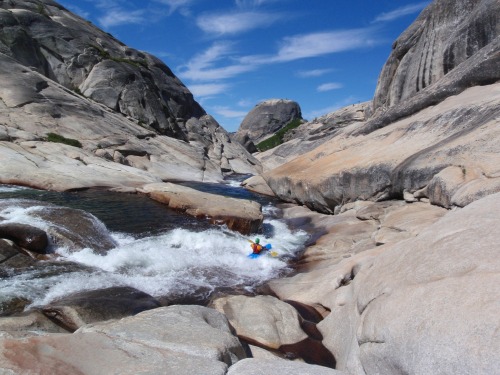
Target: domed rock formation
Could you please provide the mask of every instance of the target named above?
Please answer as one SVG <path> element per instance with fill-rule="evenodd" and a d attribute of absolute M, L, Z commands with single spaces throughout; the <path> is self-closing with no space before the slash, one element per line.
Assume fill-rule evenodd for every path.
<path fill-rule="evenodd" d="M 298 103 L 292 100 L 280 99 L 270 99 L 262 102 L 256 105 L 245 117 L 236 133 L 232 138 L 244 145 L 247 150 L 251 152 L 257 151 L 255 145 L 259 142 L 272 135 L 295 119 L 302 119 L 301 109 Z"/>
<path fill-rule="evenodd" d="M 2 81 L 0 92 L 0 155 L 13 162 L 0 165 L 1 182 L 23 184 L 47 189 L 62 190 L 92 186 L 125 188 L 162 180 L 221 181 L 223 173 L 256 173 L 260 164 L 239 145 L 231 142 L 228 134 L 193 98 L 192 94 L 161 60 L 147 53 L 130 48 L 53 1 L 13 0 L 0 4 L 0 71 Z M 81 145 L 82 149 L 46 142 L 50 132 Z M 75 165 L 81 166 L 75 174 Z"/>

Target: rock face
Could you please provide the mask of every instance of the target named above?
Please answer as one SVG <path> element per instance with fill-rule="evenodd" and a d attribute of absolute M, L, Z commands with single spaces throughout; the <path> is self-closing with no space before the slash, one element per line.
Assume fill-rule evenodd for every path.
<path fill-rule="evenodd" d="M 373 101 L 374 109 L 385 113 L 367 124 L 364 132 L 383 126 L 404 116 L 410 115 L 422 109 L 435 104 L 472 86 L 490 84 L 500 79 L 498 67 L 500 60 L 498 53 L 500 46 L 500 4 L 495 0 L 481 0 L 477 1 L 463 0 L 454 1 L 436 0 L 427 7 L 416 20 L 394 43 L 392 52 L 381 73 Z"/>
<path fill-rule="evenodd" d="M 280 299 L 290 299 L 314 306 L 321 306 L 330 312 L 318 325 L 325 345 L 337 358 L 337 369 L 356 375 L 377 374 L 434 374 L 451 372 L 455 374 L 494 374 L 500 366 L 500 357 L 496 349 L 500 344 L 498 312 L 500 308 L 500 261 L 498 256 L 499 232 L 491 229 L 500 226 L 500 192 L 450 212 L 421 231 L 418 236 L 372 248 L 339 263 L 323 262 L 314 270 L 285 279 L 276 280 L 271 283 L 271 289 Z M 359 210 L 358 215 L 363 216 L 368 212 Z"/>
<path fill-rule="evenodd" d="M 303 124 L 287 133 L 284 139 L 286 142 L 270 150 L 257 154 L 256 157 L 262 164 L 265 171 L 273 169 L 292 160 L 297 157 L 310 151 L 336 136 L 346 126 L 355 124 L 364 123 L 371 115 L 372 101 L 350 105 L 312 120 Z"/>
<path fill-rule="evenodd" d="M 364 119 L 330 130 L 330 135 L 319 141 L 320 145 L 310 142 L 309 133 L 297 133 L 298 139 L 293 139 L 268 153 L 259 156 L 268 172 L 264 176 L 270 188 L 281 198 L 300 203 L 320 211 L 334 213 L 335 208 L 356 200 L 379 200 L 404 197 L 409 200 L 424 197 L 444 207 L 465 206 L 476 199 L 500 190 L 498 148 L 499 95 L 500 63 L 500 4 L 495 0 L 461 1 L 436 0 L 425 9 L 418 18 L 398 39 L 380 77 L 373 103 L 373 115 L 369 109 Z"/>
<path fill-rule="evenodd" d="M 251 152 L 258 151 L 255 147 L 256 144 L 272 135 L 295 119 L 302 119 L 301 110 L 299 104 L 295 101 L 280 99 L 270 99 L 262 102 L 256 105 L 245 117 L 236 133 L 232 138 L 243 145 Z"/>
<path fill-rule="evenodd" d="M 46 189 L 65 190 L 93 186 L 125 188 L 161 180 L 176 180 L 221 181 L 222 174 L 231 172 L 254 173 L 259 170 L 258 162 L 239 145 L 230 141 L 228 133 L 196 103 L 188 90 L 158 58 L 128 47 L 52 1 L 20 1 L 15 0 L 0 4 L 0 75 L 2 82 L 0 93 L 0 154 L 3 160 L 10 160 L 0 167 L 1 182 L 22 184 Z M 81 149 L 56 143 L 49 144 L 45 142 L 48 132 L 81 142 Z"/>
<path fill-rule="evenodd" d="M 428 197 L 447 206 L 454 205 L 462 207 L 479 198 L 500 190 L 500 131 L 498 126 L 500 111 L 500 84 L 472 87 L 455 96 L 450 97 L 433 107 L 426 108 L 416 114 L 369 133 L 357 136 L 352 134 L 363 127 L 365 123 L 356 123 L 342 129 L 334 138 L 313 150 L 263 175 L 269 186 L 280 198 L 304 204 L 317 211 L 333 213 L 344 204 L 358 200 L 384 200 L 390 198 L 402 198 L 405 192 L 421 197 Z M 437 180 L 424 190 L 441 171 L 454 165 L 454 173 L 440 173 L 438 185 Z"/>

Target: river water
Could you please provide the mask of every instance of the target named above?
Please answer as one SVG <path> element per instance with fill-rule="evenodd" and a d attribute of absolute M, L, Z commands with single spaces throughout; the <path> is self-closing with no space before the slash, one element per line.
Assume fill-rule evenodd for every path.
<path fill-rule="evenodd" d="M 57 262 L 50 262 L 54 269 L 48 272 L 46 268 L 36 268 L 12 273 L 0 279 L 0 303 L 13 298 L 22 298 L 30 302 L 29 307 L 46 305 L 52 301 L 75 292 L 117 286 L 130 286 L 164 300 L 203 300 L 215 291 L 233 289 L 250 291 L 256 286 L 270 279 L 282 276 L 290 271 L 289 260 L 302 250 L 308 237 L 306 233 L 289 229 L 281 219 L 272 199 L 253 194 L 238 186 L 238 180 L 224 184 L 185 183 L 190 187 L 222 195 L 255 200 L 262 204 L 264 216 L 263 232 L 246 237 L 221 226 L 213 226 L 202 220 L 198 220 L 171 210 L 143 196 L 100 191 L 88 191 L 65 193 L 48 192 L 19 187 L 0 185 L 0 200 L 31 199 L 84 210 L 92 214 L 107 228 L 118 245 L 103 255 L 98 255 L 90 247 L 73 253 L 64 248 L 55 248 L 55 252 L 61 256 Z M 42 228 L 47 224 L 30 214 L 30 209 L 14 205 L 7 210 L 0 211 L 0 216 L 7 222 L 25 223 Z M 246 257 L 251 252 L 249 239 L 260 237 L 263 244 L 270 243 L 278 256 L 262 256 L 256 260 Z M 64 269 L 65 260 L 85 266 L 80 269 Z"/>

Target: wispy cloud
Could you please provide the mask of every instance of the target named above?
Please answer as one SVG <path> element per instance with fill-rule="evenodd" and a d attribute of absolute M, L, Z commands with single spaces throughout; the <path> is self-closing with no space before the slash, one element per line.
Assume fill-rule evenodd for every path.
<path fill-rule="evenodd" d="M 193 93 L 193 95 L 199 98 L 207 97 L 220 94 L 227 91 L 230 87 L 230 85 L 225 83 L 211 83 L 207 84 L 188 85 L 189 90 Z"/>
<path fill-rule="evenodd" d="M 396 9 L 392 11 L 379 14 L 374 20 L 373 22 L 386 22 L 390 21 L 412 14 L 419 12 L 423 9 L 431 2 L 428 1 L 407 5 Z"/>
<path fill-rule="evenodd" d="M 237 12 L 213 14 L 205 14 L 198 17 L 196 21 L 197 26 L 206 33 L 219 36 L 224 35 L 232 35 L 241 33 L 255 29 L 269 26 L 281 18 L 282 17 L 278 14 L 267 13 L 254 11 L 241 11 Z"/>
<path fill-rule="evenodd" d="M 104 28 L 130 24 L 145 24 L 149 22 L 155 22 L 171 14 L 176 11 L 182 12 L 186 12 L 188 8 L 195 0 L 153 0 L 157 5 L 155 6 L 150 2 L 139 4 L 123 0 L 85 0 L 88 2 L 92 2 L 97 9 L 101 12 L 101 16 L 96 18 L 100 25 Z"/>
<path fill-rule="evenodd" d="M 169 14 L 171 14 L 176 11 L 179 10 L 183 13 L 187 13 L 187 7 L 193 3 L 193 0 L 155 0 L 156 2 L 168 5 L 169 7 Z"/>
<path fill-rule="evenodd" d="M 332 69 L 312 69 L 314 70 L 302 71 L 298 72 L 297 75 L 298 76 L 302 78 L 319 77 L 329 73 L 334 70 Z"/>
<path fill-rule="evenodd" d="M 363 29 L 358 29 L 344 30 L 307 34 L 289 37 L 285 38 L 277 55 L 274 59 L 279 62 L 283 62 L 335 53 L 367 47 L 374 45 L 377 41 L 373 37 L 373 30 L 368 27 Z"/>
<path fill-rule="evenodd" d="M 113 9 L 108 9 L 105 15 L 98 18 L 99 24 L 106 28 L 127 24 L 140 24 L 144 23 L 146 19 L 144 10 L 138 10 L 132 11 L 115 8 Z"/>
<path fill-rule="evenodd" d="M 214 106 L 212 108 L 216 114 L 220 115 L 227 118 L 239 118 L 243 119 L 247 114 L 248 113 L 247 111 L 235 110 L 225 106 Z"/>
<path fill-rule="evenodd" d="M 320 92 L 324 92 L 342 88 L 343 86 L 342 84 L 338 83 L 330 82 L 332 83 L 325 83 L 317 87 L 317 91 Z"/>
<path fill-rule="evenodd" d="M 179 76 L 186 79 L 198 81 L 224 80 L 255 69 L 255 67 L 238 63 L 233 63 L 231 56 L 233 52 L 232 44 L 225 42 L 217 42 L 202 53 L 192 58 L 186 65 L 179 68 Z M 221 67 L 215 67 L 216 64 L 223 60 L 228 62 L 228 58 L 231 63 Z"/>

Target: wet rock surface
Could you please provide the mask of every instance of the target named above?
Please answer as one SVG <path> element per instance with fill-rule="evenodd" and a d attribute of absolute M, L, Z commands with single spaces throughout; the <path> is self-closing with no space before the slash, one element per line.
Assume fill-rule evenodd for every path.
<path fill-rule="evenodd" d="M 17 245 L 28 250 L 43 254 L 47 252 L 47 248 L 49 244 L 48 237 L 44 231 L 29 225 L 23 224 L 2 224 L 0 221 L 0 238 L 3 238 L 11 240 Z"/>
<path fill-rule="evenodd" d="M 57 300 L 53 301 L 48 305 L 42 308 L 43 314 L 62 327 L 71 332 L 87 324 L 114 319 L 119 319 L 128 316 L 135 315 L 143 311 L 156 308 L 161 306 L 160 302 L 151 296 L 145 293 L 130 287 L 113 287 L 104 289 L 85 291 L 69 295 Z"/>

